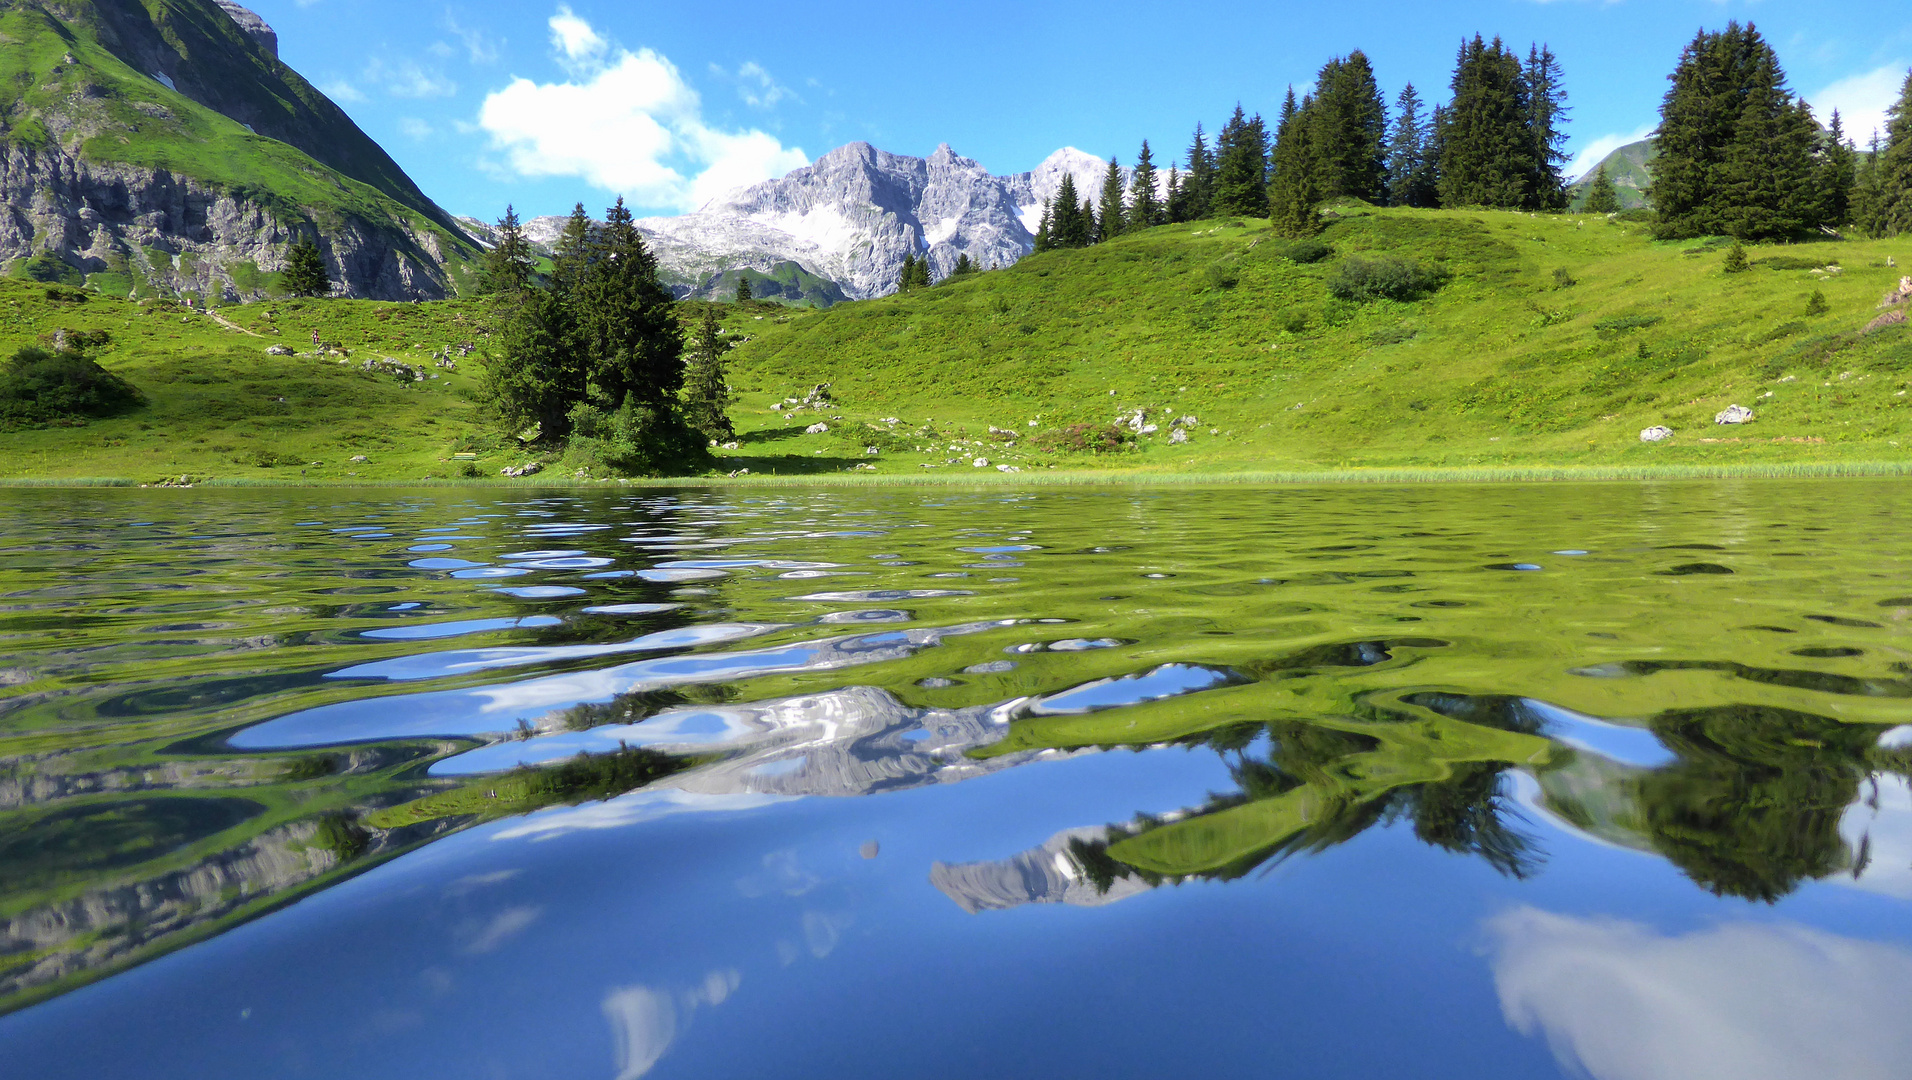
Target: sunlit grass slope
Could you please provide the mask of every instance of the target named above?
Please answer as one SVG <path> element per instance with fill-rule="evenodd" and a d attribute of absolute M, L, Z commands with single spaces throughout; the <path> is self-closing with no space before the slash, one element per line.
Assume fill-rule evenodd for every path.
<path fill-rule="evenodd" d="M 1744 464 L 1906 459 L 1911 430 L 1912 341 L 1901 327 L 1861 337 L 1880 300 L 1912 263 L 1912 241 L 1834 242 L 1749 249 L 1753 270 L 1725 274 L 1721 242 L 1653 243 L 1641 226 L 1584 216 L 1349 208 L 1325 233 L 1334 256 L 1299 266 L 1260 222 L 1164 227 L 1093 248 L 1033 256 L 1009 268 L 907 295 L 745 324 L 751 339 L 733 355 L 733 381 L 747 389 L 745 419 L 759 431 L 740 453 L 792 442 L 815 414 L 791 422 L 766 416 L 767 405 L 828 381 L 846 420 L 899 417 L 898 431 L 935 420 L 937 453 L 878 455 L 879 470 L 974 469 L 972 452 L 1030 467 L 1100 467 L 1193 473 L 1381 467 Z M 1088 457 L 988 451 L 987 427 L 1031 433 L 1080 422 L 1107 423 L 1140 407 L 1162 430 L 1133 449 Z M 1327 284 L 1343 257 L 1387 254 L 1442 266 L 1453 275 L 1446 287 L 1416 302 L 1349 303 L 1332 297 Z M 1168 420 L 1190 414 L 1201 420 L 1186 446 L 1168 444 Z M 1756 410 L 1753 424 L 1716 427 L 1713 416 L 1735 402 Z M 1641 444 L 1640 430 L 1661 424 L 1677 432 L 1668 443 Z M 1808 314 L 1813 291 L 1824 292 L 1827 313 Z M 829 451 L 833 436 L 814 435 L 815 449 Z"/>

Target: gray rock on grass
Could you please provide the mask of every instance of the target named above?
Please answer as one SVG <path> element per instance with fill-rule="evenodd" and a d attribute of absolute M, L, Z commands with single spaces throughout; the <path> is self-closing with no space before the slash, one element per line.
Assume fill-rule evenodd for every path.
<path fill-rule="evenodd" d="M 1748 423 L 1754 421 L 1755 415 L 1751 409 L 1737 404 L 1732 404 L 1715 416 L 1714 422 L 1719 425 L 1735 425 Z"/>
<path fill-rule="evenodd" d="M 1674 433 L 1671 429 L 1665 426 L 1652 426 L 1641 431 L 1639 437 L 1642 443 L 1655 443 L 1666 440 L 1672 437 Z"/>

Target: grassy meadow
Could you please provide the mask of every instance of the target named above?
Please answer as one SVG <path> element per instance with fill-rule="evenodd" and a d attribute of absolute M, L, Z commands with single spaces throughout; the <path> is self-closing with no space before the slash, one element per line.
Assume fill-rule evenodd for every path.
<path fill-rule="evenodd" d="M 1127 478 L 1543 476 L 1897 470 L 1912 460 L 1912 341 L 1904 325 L 1862 335 L 1912 259 L 1912 241 L 1837 241 L 1750 247 L 1751 270 L 1727 274 L 1724 241 L 1653 242 L 1641 224 L 1582 215 L 1346 208 L 1323 235 L 1332 255 L 1298 264 L 1262 222 L 1215 221 L 1155 229 L 1085 250 L 1055 252 L 909 294 L 815 311 L 762 304 L 721 306 L 726 331 L 744 340 L 729 356 L 739 438 L 710 475 L 936 481 Z M 483 349 L 486 314 L 481 302 L 274 301 L 231 306 L 212 316 L 164 301 L 135 302 L 11 282 L 0 284 L 0 351 L 45 338 L 58 329 L 108 331 L 98 359 L 145 391 L 150 404 L 122 417 L 0 432 L 0 479 L 407 481 L 485 477 L 542 455 L 485 425 L 476 404 L 481 353 L 435 368 L 432 353 L 465 343 Z M 1412 302 L 1338 300 L 1328 286 L 1345 258 L 1400 256 L 1446 271 L 1445 286 Z M 1160 430 L 1100 451 L 1082 448 L 1096 431 L 1139 411 Z M 361 365 L 388 356 L 439 376 L 409 385 Z M 1755 410 L 1752 424 L 1718 427 L 1712 418 L 1732 403 Z M 545 472 L 531 483 L 574 477 L 554 453 Z M 1187 443 L 1170 443 L 1171 420 L 1194 416 Z M 1668 425 L 1672 439 L 1644 445 L 1642 428 Z M 827 404 L 793 408 L 826 382 Z M 267 358 L 274 343 L 311 355 Z M 313 355 L 312 332 L 332 350 Z"/>

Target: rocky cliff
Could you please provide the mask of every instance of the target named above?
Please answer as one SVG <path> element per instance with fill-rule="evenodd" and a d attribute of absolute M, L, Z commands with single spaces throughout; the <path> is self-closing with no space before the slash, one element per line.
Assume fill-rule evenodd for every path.
<path fill-rule="evenodd" d="M 1084 198 L 1099 193 L 1107 163 L 1071 147 L 1055 152 L 1033 171 L 1002 177 L 943 145 L 927 159 L 893 154 L 860 142 L 835 149 L 808 166 L 723 196 L 688 215 L 639 221 L 665 275 L 681 295 L 722 297 L 741 271 L 774 278 L 787 263 L 834 286 L 850 299 L 868 298 L 893 292 L 905 257 L 928 257 L 935 277 L 947 276 L 964 254 L 984 268 L 1011 264 L 1031 250 L 1044 201 L 1053 197 L 1064 175 L 1071 175 Z M 556 240 L 563 218 L 539 218 L 527 223 L 527 235 L 546 244 Z"/>
<path fill-rule="evenodd" d="M 456 293 L 479 249 L 343 112 L 277 58 L 277 36 L 259 16 L 229 0 L 95 0 L 91 3 L 15 0 L 0 10 L 0 188 L 0 261 L 10 274 L 80 284 L 118 295 L 195 295 L 232 300 L 266 294 L 296 239 L 315 238 L 341 295 L 390 299 L 437 298 Z"/>

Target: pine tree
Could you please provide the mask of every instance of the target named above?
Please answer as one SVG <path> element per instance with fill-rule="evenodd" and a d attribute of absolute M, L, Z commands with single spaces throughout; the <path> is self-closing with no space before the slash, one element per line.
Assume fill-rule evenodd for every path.
<path fill-rule="evenodd" d="M 1211 200 L 1211 212 L 1218 215 L 1236 215 L 1260 218 L 1268 215 L 1267 188 L 1267 140 L 1263 123 L 1259 116 L 1248 118 L 1239 103 L 1217 139 L 1216 163 Z"/>
<path fill-rule="evenodd" d="M 329 296 L 332 284 L 322 256 L 316 245 L 308 239 L 302 238 L 288 251 L 287 266 L 281 280 L 281 287 L 292 296 Z"/>
<path fill-rule="evenodd" d="M 1416 181 L 1425 157 L 1428 132 L 1421 111 L 1422 103 L 1412 83 L 1408 83 L 1397 97 L 1394 122 L 1387 149 L 1387 174 L 1390 206 L 1429 206 L 1432 192 L 1417 191 Z M 1288 94 L 1292 101 L 1292 88 Z"/>
<path fill-rule="evenodd" d="M 1322 228 L 1316 207 L 1321 197 L 1315 181 L 1318 173 L 1311 141 L 1317 128 L 1309 115 L 1314 103 L 1310 98 L 1295 110 L 1283 109 L 1289 116 L 1277 134 L 1274 150 L 1274 177 L 1269 189 L 1272 228 L 1280 235 L 1295 238 L 1305 238 L 1318 234 Z"/>
<path fill-rule="evenodd" d="M 948 278 L 964 277 L 977 272 L 979 268 L 966 252 L 960 253 L 957 261 Z"/>
<path fill-rule="evenodd" d="M 1666 239 L 1728 234 L 1743 240 L 1788 236 L 1819 224 L 1820 207 L 1812 182 L 1812 152 L 1818 137 L 1807 106 L 1792 99 L 1776 56 L 1754 26 L 1730 22 L 1724 32 L 1701 31 L 1683 51 L 1662 106 L 1652 198 L 1658 217 L 1656 233 Z"/>
<path fill-rule="evenodd" d="M 508 204 L 506 214 L 497 223 L 495 244 L 485 254 L 482 273 L 481 292 L 486 294 L 517 293 L 530 286 L 535 271 L 536 261 L 514 207 Z"/>
<path fill-rule="evenodd" d="M 736 283 L 735 302 L 739 304 L 746 304 L 752 302 L 755 298 L 752 286 L 747 273 L 740 271 Z"/>
<path fill-rule="evenodd" d="M 1128 227 L 1125 203 L 1125 187 L 1121 169 L 1116 158 L 1112 157 L 1109 161 L 1100 195 L 1095 234 L 1098 243 L 1110 240 L 1122 234 Z"/>
<path fill-rule="evenodd" d="M 1507 209 L 1537 209 L 1539 204 L 1534 182 L 1543 170 L 1536 159 L 1537 143 L 1531 127 L 1532 108 L 1521 63 L 1496 37 L 1490 45 L 1479 36 L 1461 46 L 1452 83 L 1454 97 L 1447 114 L 1438 191 L 1442 206 L 1473 206 Z"/>
<path fill-rule="evenodd" d="M 567 302 L 576 295 L 589 267 L 596 238 L 597 228 L 585 211 L 582 203 L 577 203 L 562 230 L 554 249 L 551 282 L 553 290 L 561 301 Z"/>
<path fill-rule="evenodd" d="M 1046 252 L 1054 247 L 1053 234 L 1053 199 L 1044 199 L 1043 210 L 1033 243 L 1033 252 L 1038 253 Z"/>
<path fill-rule="evenodd" d="M 689 346 L 682 403 L 685 421 L 709 440 L 722 441 L 734 438 L 735 432 L 727 411 L 731 403 L 724 360 L 729 344 L 722 338 L 714 305 L 707 305 L 698 329 Z"/>
<path fill-rule="evenodd" d="M 907 253 L 899 275 L 897 293 L 906 293 L 916 285 L 917 271 L 917 261 L 913 253 Z"/>
<path fill-rule="evenodd" d="M 1621 209 L 1615 188 L 1607 171 L 1606 164 L 1602 161 L 1589 185 L 1587 198 L 1584 207 L 1584 212 L 1596 214 L 1609 214 L 1616 213 Z"/>
<path fill-rule="evenodd" d="M 1827 133 L 1818 155 L 1814 171 L 1814 186 L 1819 202 L 1817 215 L 1822 224 L 1837 228 L 1852 220 L 1852 203 L 1857 174 L 1857 152 L 1845 136 L 1842 118 L 1836 109 L 1832 115 Z"/>
<path fill-rule="evenodd" d="M 912 288 L 928 288 L 932 283 L 930 257 L 926 252 L 923 257 L 915 261 L 913 268 Z"/>
<path fill-rule="evenodd" d="M 591 378 L 591 393 L 607 412 L 615 412 L 627 403 L 660 407 L 673 399 L 684 382 L 684 337 L 677 323 L 676 300 L 657 278 L 657 264 L 620 196 L 591 242 L 588 268 L 578 287 L 577 324 Z"/>
<path fill-rule="evenodd" d="M 1877 229 L 1874 235 L 1895 236 L 1912 231 L 1912 73 L 1908 73 L 1900 98 L 1889 111 L 1885 143 L 1877 158 L 1878 190 Z"/>
<path fill-rule="evenodd" d="M 1567 133 L 1561 129 L 1567 124 L 1567 90 L 1559 60 L 1546 45 L 1530 45 L 1527 50 L 1527 65 L 1520 74 L 1527 86 L 1527 128 L 1533 139 L 1534 171 L 1531 208 L 1538 210 L 1565 210 L 1567 205 L 1567 179 L 1560 171 L 1567 163 Z"/>
<path fill-rule="evenodd" d="M 1422 201 L 1416 204 L 1428 207 L 1441 207 L 1440 179 L 1444 173 L 1443 165 L 1450 129 L 1450 111 L 1446 105 L 1436 105 L 1431 111 L 1427 129 L 1428 133 L 1420 166 L 1411 185 L 1412 190 Z"/>
<path fill-rule="evenodd" d="M 1314 127 L 1309 140 L 1314 154 L 1315 184 L 1324 200 L 1348 197 L 1384 204 L 1387 194 L 1387 162 L 1384 144 L 1387 134 L 1386 108 L 1366 54 L 1357 49 L 1347 57 L 1331 59 L 1319 72 L 1310 113 Z"/>
<path fill-rule="evenodd" d="M 1181 223 L 1192 220 L 1188 213 L 1189 203 L 1186 178 L 1177 165 L 1171 165 L 1170 174 L 1163 209 L 1163 215 L 1167 223 Z"/>
<path fill-rule="evenodd" d="M 1164 209 L 1157 191 L 1158 178 L 1152 160 L 1152 154 L 1148 142 L 1143 140 L 1138 156 L 1138 161 L 1131 178 L 1127 231 L 1140 231 L 1162 223 Z"/>
<path fill-rule="evenodd" d="M 1882 153 L 1882 145 L 1879 135 L 1875 132 L 1870 142 L 1869 150 L 1859 156 L 1851 207 L 1851 222 L 1874 239 L 1883 236 L 1883 196 L 1879 163 Z"/>
<path fill-rule="evenodd" d="M 563 301 L 552 291 L 534 286 L 515 293 L 494 293 L 496 334 L 486 348 L 481 386 L 486 409 L 508 432 L 517 433 L 536 424 L 540 440 L 549 443 L 561 440 L 570 433 L 569 411 L 587 396 L 588 374 L 569 324 L 569 314 Z"/>
<path fill-rule="evenodd" d="M 1050 243 L 1053 248 L 1079 248 L 1089 245 L 1093 223 L 1092 207 L 1086 214 L 1071 174 L 1065 173 L 1053 202 L 1053 215 L 1050 226 Z"/>
<path fill-rule="evenodd" d="M 1187 221 L 1198 220 L 1210 216 L 1216 168 L 1216 162 L 1206 140 L 1202 125 L 1198 123 L 1190 146 L 1183 183 L 1184 215 L 1181 220 Z"/>

